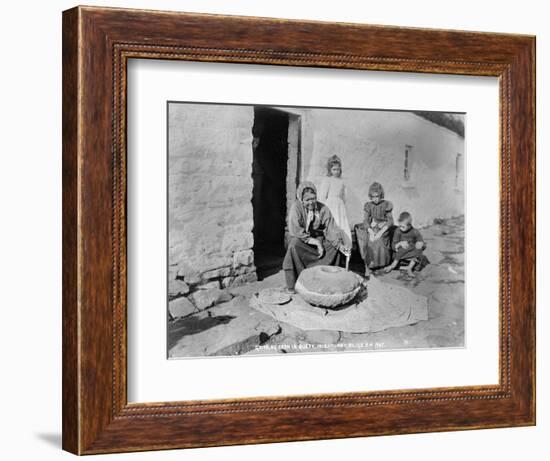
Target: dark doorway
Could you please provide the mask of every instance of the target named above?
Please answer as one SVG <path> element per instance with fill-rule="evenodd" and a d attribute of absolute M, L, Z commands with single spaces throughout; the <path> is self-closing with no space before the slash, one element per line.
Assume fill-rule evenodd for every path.
<path fill-rule="evenodd" d="M 285 233 L 287 209 L 287 167 L 289 155 L 288 141 L 289 121 L 289 116 L 286 112 L 266 107 L 254 107 L 253 142 L 253 162 L 252 167 L 253 189 L 252 198 L 254 226 L 253 230 L 254 240 L 254 258 L 259 280 L 280 270 L 285 251 Z"/>

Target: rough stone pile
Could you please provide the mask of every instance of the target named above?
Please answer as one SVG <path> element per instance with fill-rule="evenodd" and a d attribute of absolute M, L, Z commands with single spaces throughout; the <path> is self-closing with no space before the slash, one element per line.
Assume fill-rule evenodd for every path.
<path fill-rule="evenodd" d="M 237 253 L 233 254 L 233 264 L 214 270 L 190 276 L 183 276 L 176 274 L 169 281 L 168 294 L 170 315 L 174 318 L 183 317 L 209 308 L 217 304 L 231 300 L 232 296 L 228 288 L 243 285 L 257 280 L 255 267 L 252 263 L 252 250 Z"/>

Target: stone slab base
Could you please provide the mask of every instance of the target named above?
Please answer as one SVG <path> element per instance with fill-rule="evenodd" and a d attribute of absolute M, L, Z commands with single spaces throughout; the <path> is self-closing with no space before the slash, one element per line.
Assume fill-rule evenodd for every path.
<path fill-rule="evenodd" d="M 343 306 L 337 310 L 332 310 L 311 306 L 299 294 L 293 295 L 291 301 L 283 305 L 261 303 L 257 295 L 253 295 L 249 304 L 255 309 L 277 320 L 294 326 L 302 330 L 330 330 L 354 333 L 363 333 L 383 331 L 389 328 L 411 325 L 428 319 L 427 297 L 414 293 L 406 288 L 382 282 L 373 276 L 367 283 L 366 293 L 360 294 L 353 303 Z"/>

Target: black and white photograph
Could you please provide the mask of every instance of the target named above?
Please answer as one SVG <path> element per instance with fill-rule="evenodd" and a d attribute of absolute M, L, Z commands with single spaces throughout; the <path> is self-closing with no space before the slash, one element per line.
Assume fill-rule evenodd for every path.
<path fill-rule="evenodd" d="M 301 353 L 323 353 L 465 347 L 465 284 L 464 261 L 465 229 L 465 113 L 369 109 L 222 104 L 171 101 L 167 103 L 168 206 L 167 303 L 168 358 Z"/>
<path fill-rule="evenodd" d="M 512 4 L 466 0 L 443 8 L 441 1 L 339 2 L 175 0 L 60 0 L 51 2 L 5 2 L 1 32 L 5 51 L 2 102 L 2 278 L 3 422 L 7 430 L 2 452 L 5 460 L 65 461 L 74 456 L 140 461 L 252 461 L 373 459 L 419 461 L 468 461 L 488 451 L 497 461 L 545 460 L 550 436 L 550 314 L 550 179 L 550 95 L 550 31 L 547 5 L 533 0 Z"/>

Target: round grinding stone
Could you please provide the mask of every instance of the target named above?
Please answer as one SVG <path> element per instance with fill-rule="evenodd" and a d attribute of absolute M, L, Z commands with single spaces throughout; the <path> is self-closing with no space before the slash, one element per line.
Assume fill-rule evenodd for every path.
<path fill-rule="evenodd" d="M 342 268 L 334 266 L 314 266 L 303 270 L 298 278 L 295 288 L 298 293 L 309 303 L 316 306 L 331 308 L 342 305 L 352 300 L 357 294 L 361 288 L 361 281 L 360 277 L 353 273 Z"/>

